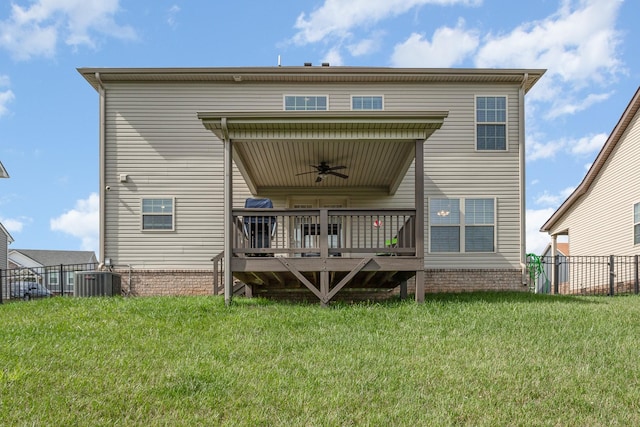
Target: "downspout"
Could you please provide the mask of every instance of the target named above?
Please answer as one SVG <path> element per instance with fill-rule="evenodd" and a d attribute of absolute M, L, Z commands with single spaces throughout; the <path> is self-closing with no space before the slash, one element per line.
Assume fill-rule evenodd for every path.
<path fill-rule="evenodd" d="M 527 282 L 526 247 L 526 178 L 525 157 L 526 153 L 525 140 L 525 86 L 528 79 L 528 73 L 524 73 L 523 80 L 519 88 L 519 138 L 520 142 L 519 147 L 519 164 L 520 172 L 519 176 L 520 194 L 520 213 L 521 217 L 520 232 L 520 246 L 521 250 L 520 259 L 520 263 L 522 274 L 522 282 L 525 286 Z"/>
<path fill-rule="evenodd" d="M 99 212 L 99 258 L 104 263 L 106 256 L 106 241 L 105 237 L 106 231 L 105 210 L 106 204 L 106 172 L 105 168 L 106 154 L 105 126 L 106 102 L 106 90 L 100 76 L 100 72 L 96 72 L 95 77 L 99 86 L 98 90 L 99 94 L 99 195 L 100 193 L 99 202 L 100 207 Z"/>

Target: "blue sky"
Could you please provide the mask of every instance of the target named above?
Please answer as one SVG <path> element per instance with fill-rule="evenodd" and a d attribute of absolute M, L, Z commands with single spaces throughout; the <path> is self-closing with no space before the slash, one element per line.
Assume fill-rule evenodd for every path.
<path fill-rule="evenodd" d="M 10 248 L 43 249 L 98 250 L 98 94 L 77 74 L 76 67 L 165 67 L 276 66 L 279 55 L 283 66 L 327 62 L 334 66 L 546 68 L 548 72 L 527 96 L 527 198 L 527 251 L 540 253 L 549 239 L 536 231 L 580 182 L 640 83 L 640 30 L 637 25 L 640 3 L 635 0 L 541 0 L 525 2 L 509 0 L 366 0 L 230 1 L 210 0 L 12 0 L 0 4 L 0 160 L 12 177 L 0 180 L 0 221 L 16 240 Z"/>

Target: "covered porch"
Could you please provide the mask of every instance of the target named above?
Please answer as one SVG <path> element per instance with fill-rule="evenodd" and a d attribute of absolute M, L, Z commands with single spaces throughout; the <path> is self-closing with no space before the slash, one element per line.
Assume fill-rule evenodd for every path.
<path fill-rule="evenodd" d="M 254 294 L 300 289 L 315 295 L 322 304 L 328 304 L 340 291 L 399 288 L 406 295 L 406 281 L 415 276 L 415 299 L 420 302 L 424 300 L 424 141 L 441 126 L 448 112 L 323 111 L 283 112 L 200 112 L 197 117 L 224 143 L 224 271 L 225 301 L 231 302 L 234 278 L 245 283 Z M 233 206 L 233 166 L 234 162 L 254 197 L 265 199 L 290 194 L 328 198 L 363 192 L 372 196 L 366 207 L 324 206 L 257 208 Z M 398 189 L 410 170 L 414 173 L 413 201 L 396 207 L 377 205 L 376 197 L 389 199 Z M 330 165 L 332 174 L 318 167 L 323 161 Z"/>

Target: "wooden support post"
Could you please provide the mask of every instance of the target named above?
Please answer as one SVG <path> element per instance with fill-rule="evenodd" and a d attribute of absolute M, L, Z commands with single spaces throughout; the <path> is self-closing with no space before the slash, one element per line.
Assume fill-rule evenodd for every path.
<path fill-rule="evenodd" d="M 425 271 L 424 246 L 424 213 L 425 209 L 424 196 L 424 140 L 416 140 L 415 145 L 415 208 L 416 212 L 415 223 L 415 234 L 416 256 L 420 262 L 420 270 L 416 270 L 415 285 L 415 298 L 416 302 L 420 303 L 424 302 L 425 294 L 425 285 L 424 281 Z"/>
<path fill-rule="evenodd" d="M 233 294 L 233 277 L 231 265 L 231 259 L 233 255 L 233 220 L 232 216 L 233 202 L 233 166 L 232 153 L 233 147 L 232 140 L 228 137 L 223 141 L 224 145 L 224 211 L 224 265 L 223 269 L 225 292 L 225 305 L 231 305 Z M 223 126 L 226 130 L 226 119 L 223 119 Z"/>

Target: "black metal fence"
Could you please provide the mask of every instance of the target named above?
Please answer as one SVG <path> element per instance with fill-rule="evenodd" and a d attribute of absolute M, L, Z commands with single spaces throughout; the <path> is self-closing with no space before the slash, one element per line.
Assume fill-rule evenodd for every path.
<path fill-rule="evenodd" d="M 639 255 L 627 256 L 571 256 L 539 257 L 529 254 L 527 260 L 529 285 L 532 292 L 571 295 L 607 295 L 638 294 L 640 290 L 639 275 Z"/>
<path fill-rule="evenodd" d="M 0 303 L 10 300 L 25 299 L 53 296 L 57 295 L 62 296 L 73 296 L 75 288 L 75 273 L 81 271 L 95 271 L 98 265 L 97 263 L 86 263 L 80 264 L 59 265 L 40 267 L 20 268 L 0 270 Z"/>

